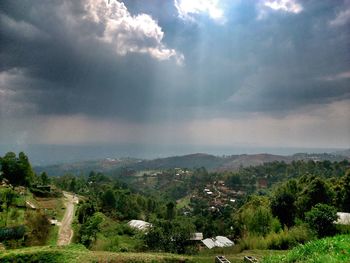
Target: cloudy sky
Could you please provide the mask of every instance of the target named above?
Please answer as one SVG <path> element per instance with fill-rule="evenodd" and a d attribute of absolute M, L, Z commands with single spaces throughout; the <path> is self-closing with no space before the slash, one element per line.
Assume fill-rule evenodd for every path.
<path fill-rule="evenodd" d="M 350 148 L 350 0 L 345 0 L 108 0 L 30 0 L 1 0 L 0 8 L 0 144 L 24 149 L 30 145 L 91 145 L 130 144 L 148 147 L 166 145 L 170 146 L 183 145 L 197 147 L 297 147 Z"/>

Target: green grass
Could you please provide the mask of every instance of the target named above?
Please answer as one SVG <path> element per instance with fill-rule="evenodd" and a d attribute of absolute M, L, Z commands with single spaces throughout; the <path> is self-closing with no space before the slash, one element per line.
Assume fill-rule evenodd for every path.
<path fill-rule="evenodd" d="M 6 223 L 6 227 L 16 226 L 19 225 L 23 225 L 25 222 L 25 209 L 21 208 L 11 207 L 8 210 L 8 212 L 4 211 L 0 213 L 0 227 L 5 227 L 5 223 Z"/>
<path fill-rule="evenodd" d="M 0 252 L 0 262 L 6 263 L 15 262 L 37 262 L 54 263 L 58 262 L 63 263 L 84 262 L 97 262 L 124 263 L 128 262 L 139 263 L 149 263 L 162 262 L 166 263 L 185 262 L 191 263 L 197 262 L 188 257 L 163 253 L 116 253 L 97 251 L 90 251 L 80 245 L 71 245 L 64 247 L 51 246 L 41 247 L 33 247 L 21 249 L 18 249 Z"/>
<path fill-rule="evenodd" d="M 39 207 L 39 204 L 38 203 L 31 192 L 27 189 L 26 191 L 25 200 L 26 201 L 28 201 L 32 203 L 35 207 Z"/>
<path fill-rule="evenodd" d="M 243 262 L 243 258 L 248 255 L 253 256 L 260 260 L 265 257 L 275 255 L 282 255 L 288 252 L 284 251 L 278 250 L 248 250 L 240 251 L 238 246 L 234 246 L 234 247 L 223 248 L 205 249 L 200 251 L 197 255 L 193 256 L 195 261 L 195 262 L 206 263 L 213 263 L 214 261 L 215 256 L 220 255 L 224 255 L 227 259 L 231 261 L 231 263 L 239 263 Z"/>
<path fill-rule="evenodd" d="M 47 241 L 47 244 L 53 246 L 57 244 L 59 228 L 59 226 L 58 226 L 54 225 L 56 226 L 51 226 L 51 227 Z"/>
<path fill-rule="evenodd" d="M 212 250 L 193 256 L 185 256 L 166 253 L 116 253 L 101 251 L 90 251 L 81 245 L 70 245 L 64 247 L 52 246 L 36 247 L 32 247 L 20 249 L 9 250 L 0 252 L 0 262 L 6 263 L 13 262 L 37 262 L 54 263 L 58 262 L 62 263 L 85 262 L 83 263 L 96 262 L 124 263 L 128 262 L 135 263 L 154 263 L 158 262 L 163 263 L 174 263 L 178 262 L 185 263 L 213 263 L 216 255 L 224 255 L 233 263 L 242 263 L 245 255 L 250 255 L 260 259 L 265 256 L 282 252 L 263 250 L 254 250 L 246 251 L 236 254 L 229 254 L 233 252 L 227 249 L 219 250 Z"/>
<path fill-rule="evenodd" d="M 93 245 L 91 249 L 97 251 L 125 252 L 135 252 L 141 247 L 143 242 L 140 238 L 140 233 L 131 229 L 127 226 L 126 222 L 122 222 L 116 221 L 106 216 L 103 216 L 103 221 L 100 226 L 100 233 L 98 233 L 97 238 Z"/>
<path fill-rule="evenodd" d="M 16 206 L 25 206 L 26 196 L 24 195 L 19 195 L 17 198 L 16 197 L 14 202 Z"/>
<path fill-rule="evenodd" d="M 330 263 L 335 263 L 350 262 L 350 235 L 338 235 L 340 236 L 331 237 L 309 242 L 304 245 L 300 245 L 292 250 L 288 253 L 286 255 L 266 257 L 263 261 L 263 263 L 297 263 L 301 262 L 310 263 L 321 263 L 325 262 Z"/>
<path fill-rule="evenodd" d="M 186 207 L 190 204 L 191 195 L 188 195 L 182 198 L 177 201 L 177 209 L 180 209 Z"/>

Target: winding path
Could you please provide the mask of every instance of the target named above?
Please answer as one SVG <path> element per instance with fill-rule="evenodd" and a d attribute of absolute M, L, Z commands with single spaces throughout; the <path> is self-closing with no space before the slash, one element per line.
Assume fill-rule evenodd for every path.
<path fill-rule="evenodd" d="M 65 213 L 59 229 L 57 245 L 61 246 L 65 245 L 69 245 L 73 236 L 73 231 L 71 226 L 74 214 L 74 204 L 78 203 L 78 198 L 74 195 L 70 193 L 66 192 L 63 192 L 64 196 L 66 200 L 66 211 Z"/>

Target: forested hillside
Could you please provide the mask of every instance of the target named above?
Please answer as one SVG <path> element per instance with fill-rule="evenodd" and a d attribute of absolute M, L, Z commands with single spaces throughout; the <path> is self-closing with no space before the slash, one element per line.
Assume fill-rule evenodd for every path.
<path fill-rule="evenodd" d="M 293 161 L 306 161 L 310 160 L 315 161 L 335 161 L 339 162 L 345 160 L 350 160 L 350 157 L 342 152 L 331 154 L 327 153 L 321 154 L 314 154 L 300 153 L 289 156 L 266 154 L 247 154 L 237 155 L 217 156 L 201 153 L 148 160 L 131 158 L 108 158 L 100 160 L 95 160 L 80 162 L 59 164 L 46 166 L 38 166 L 33 169 L 38 173 L 45 171 L 49 173 L 53 176 L 61 175 L 65 173 L 84 174 L 94 171 L 105 173 L 110 175 L 120 173 L 122 169 L 130 171 L 128 172 L 157 169 L 184 168 L 192 169 L 204 167 L 207 171 L 215 172 L 236 171 L 243 167 L 255 166 L 277 161 L 280 162 L 290 163 Z"/>
<path fill-rule="evenodd" d="M 36 245 L 55 244 L 58 228 L 50 226 L 49 219 L 63 219 L 59 204 L 49 209 L 33 209 L 26 200 L 35 207 L 43 203 L 58 201 L 62 196 L 61 190 L 70 192 L 79 198 L 73 221 L 74 236 L 72 241 L 83 246 L 92 251 L 147 253 L 157 252 L 190 255 L 189 260 L 213 258 L 216 253 L 224 253 L 234 259 L 239 252 L 255 250 L 263 251 L 291 249 L 298 245 L 324 237 L 350 233 L 350 225 L 336 224 L 338 217 L 337 212 L 350 212 L 350 161 L 328 161 L 301 160 L 288 162 L 276 161 L 256 166 L 242 167 L 235 171 L 209 172 L 204 168 L 188 169 L 174 167 L 145 169 L 137 171 L 121 168 L 118 173 L 106 174 L 96 171 L 63 174 L 53 177 L 44 172 L 38 176 L 32 169 L 29 161 L 25 154 L 8 153 L 0 159 L 1 169 L 1 214 L 2 222 L 0 240 L 6 249 L 26 247 Z M 216 237 L 226 237 L 236 245 L 225 248 L 220 252 L 205 247 L 201 240 L 212 239 Z M 146 226 L 138 229 L 132 226 L 131 220 L 140 220 Z M 41 231 L 50 232 L 51 238 L 44 238 Z"/>

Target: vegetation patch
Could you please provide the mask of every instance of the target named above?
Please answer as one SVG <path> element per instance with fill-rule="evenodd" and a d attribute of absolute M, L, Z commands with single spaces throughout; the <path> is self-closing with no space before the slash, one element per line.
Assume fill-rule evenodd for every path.
<path fill-rule="evenodd" d="M 36 262 L 54 263 L 87 262 L 107 262 L 124 263 L 128 262 L 139 263 L 152 263 L 150 262 L 171 263 L 184 262 L 188 263 L 197 262 L 192 259 L 193 258 L 163 253 L 124 253 L 96 252 L 87 250 L 83 245 L 72 245 L 68 246 L 60 247 L 53 246 L 39 247 L 35 247 L 11 250 L 0 253 L 0 262 L 10 263 L 15 262 L 21 262 L 25 263 Z"/>
<path fill-rule="evenodd" d="M 350 235 L 338 235 L 338 236 L 326 238 L 309 242 L 303 245 L 298 246 L 285 255 L 277 256 L 266 257 L 263 261 L 263 263 L 292 263 L 297 262 L 316 263 L 331 262 L 333 263 L 350 262 Z"/>

